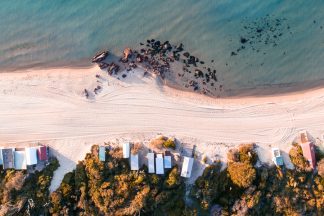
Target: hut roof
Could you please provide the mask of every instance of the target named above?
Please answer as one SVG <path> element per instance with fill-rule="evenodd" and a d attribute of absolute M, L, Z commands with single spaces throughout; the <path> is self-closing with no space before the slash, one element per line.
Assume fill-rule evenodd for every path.
<path fill-rule="evenodd" d="M 155 171 L 155 164 L 154 159 L 155 161 L 155 157 L 154 153 L 149 153 L 147 154 L 148 162 L 148 172 L 150 173 L 154 173 Z"/>
<path fill-rule="evenodd" d="M 130 158 L 131 164 L 131 170 L 139 170 L 139 158 L 138 154 L 133 155 L 132 153 Z"/>
<path fill-rule="evenodd" d="M 314 144 L 312 142 L 309 142 L 301 144 L 302 149 L 303 153 L 303 156 L 307 159 L 310 164 L 310 166 L 314 169 L 316 166 L 315 149 Z"/>
<path fill-rule="evenodd" d="M 127 143 L 123 143 L 123 158 L 129 158 L 130 156 L 130 144 L 128 141 Z"/>
<path fill-rule="evenodd" d="M 27 169 L 26 162 L 26 156 L 25 151 L 15 151 L 14 154 L 14 163 L 15 169 L 20 170 L 22 170 Z"/>
<path fill-rule="evenodd" d="M 36 165 L 37 163 L 37 147 L 27 147 L 26 149 L 25 147 L 26 157 L 26 164 L 29 165 Z"/>
<path fill-rule="evenodd" d="M 1 150 L 2 154 L 3 169 L 7 169 L 14 168 L 14 149 L 10 148 L 5 148 Z"/>
<path fill-rule="evenodd" d="M 191 177 L 191 173 L 193 165 L 194 159 L 190 157 L 184 157 L 182 168 L 181 175 L 182 177 L 189 178 Z"/>
<path fill-rule="evenodd" d="M 106 157 L 106 150 L 105 146 L 99 146 L 99 160 L 101 161 L 105 161 Z"/>
<path fill-rule="evenodd" d="M 44 161 L 48 159 L 47 154 L 47 147 L 45 146 L 38 146 L 37 152 L 38 158 L 39 160 Z"/>
<path fill-rule="evenodd" d="M 172 168 L 171 156 L 164 156 L 164 167 L 167 168 Z"/>
<path fill-rule="evenodd" d="M 161 154 L 157 154 L 156 161 L 156 174 L 164 174 L 163 155 Z"/>

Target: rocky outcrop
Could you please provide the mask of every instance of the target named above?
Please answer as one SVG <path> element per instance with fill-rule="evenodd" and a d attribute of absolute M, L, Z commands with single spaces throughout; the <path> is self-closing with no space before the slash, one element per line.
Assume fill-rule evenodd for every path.
<path fill-rule="evenodd" d="M 92 59 L 92 63 L 98 63 L 106 59 L 106 58 L 109 54 L 109 52 L 107 51 L 103 51 L 103 52 L 96 54 Z"/>

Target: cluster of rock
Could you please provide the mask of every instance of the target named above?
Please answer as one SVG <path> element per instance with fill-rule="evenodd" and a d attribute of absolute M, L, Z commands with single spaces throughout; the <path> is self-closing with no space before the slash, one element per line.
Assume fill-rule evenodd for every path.
<path fill-rule="evenodd" d="M 250 48 L 254 51 L 258 53 L 262 51 L 262 47 L 273 46 L 271 47 L 276 47 L 280 41 L 281 37 L 287 33 L 292 34 L 290 27 L 287 23 L 287 18 L 280 18 L 268 15 L 255 19 L 252 21 L 246 18 L 241 21 L 243 26 L 241 35 L 239 39 L 240 45 L 236 50 L 231 52 L 231 56 L 236 56 L 240 52 L 246 48 Z M 267 52 L 263 52 L 264 56 Z"/>
<path fill-rule="evenodd" d="M 126 48 L 123 53 L 123 57 L 120 58 L 118 63 L 112 62 L 108 63 L 105 60 L 109 54 L 108 50 L 98 54 L 93 57 L 92 62 L 97 64 L 103 70 L 107 70 L 109 75 L 117 75 L 121 67 L 125 68 L 127 72 L 130 71 L 138 66 L 138 64 L 148 72 L 150 72 L 164 79 L 167 73 L 172 73 L 170 64 L 176 61 L 183 64 L 183 74 L 178 73 L 179 78 L 187 75 L 190 79 L 185 86 L 187 88 L 192 87 L 196 91 L 200 89 L 204 93 L 208 92 L 207 87 L 201 87 L 198 85 L 206 85 L 211 81 L 210 86 L 214 86 L 214 82 L 218 81 L 216 74 L 216 70 L 202 66 L 205 62 L 185 51 L 182 43 L 179 45 L 173 45 L 168 41 L 163 42 L 154 39 L 146 40 L 146 43 L 140 43 L 141 47 L 139 51 Z M 127 74 L 123 74 L 122 77 L 125 78 Z M 195 75 L 190 76 L 191 72 Z M 193 80 L 192 78 L 196 79 L 198 80 Z"/>

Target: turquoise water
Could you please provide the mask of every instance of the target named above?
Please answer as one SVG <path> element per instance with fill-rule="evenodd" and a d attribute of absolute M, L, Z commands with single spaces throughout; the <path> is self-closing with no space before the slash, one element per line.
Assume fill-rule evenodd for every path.
<path fill-rule="evenodd" d="M 0 5 L 0 70 L 47 66 L 82 65 L 89 65 L 89 58 L 99 50 L 107 48 L 118 55 L 125 46 L 138 47 L 139 43 L 151 38 L 162 40 L 168 40 L 174 44 L 183 42 L 188 51 L 216 68 L 220 78 L 224 82 L 227 89 L 234 89 L 251 88 L 262 85 L 324 80 L 324 0 L 304 1 L 300 0 L 292 1 L 271 0 L 265 1 L 254 0 L 246 1 L 222 0 L 217 1 L 207 0 L 196 1 L 192 0 L 156 0 L 100 1 L 96 0 L 88 1 L 73 0 L 67 1 L 1 0 Z M 240 37 L 246 38 L 249 42 L 241 44 Z M 261 31 L 262 36 L 257 36 L 256 31 Z M 244 44 L 244 49 L 237 51 Z M 233 50 L 237 55 L 230 55 Z M 277 18 L 281 24 L 276 24 Z"/>

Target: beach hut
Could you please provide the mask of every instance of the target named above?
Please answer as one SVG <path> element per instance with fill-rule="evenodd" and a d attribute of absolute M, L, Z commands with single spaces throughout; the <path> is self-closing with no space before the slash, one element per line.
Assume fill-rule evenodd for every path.
<path fill-rule="evenodd" d="M 2 156 L 3 169 L 9 169 L 14 168 L 14 149 L 12 148 L 4 148 L 1 150 Z"/>
<path fill-rule="evenodd" d="M 157 157 L 155 158 L 156 162 L 155 160 L 156 164 L 156 174 L 164 174 L 163 155 L 161 154 L 157 154 Z"/>
<path fill-rule="evenodd" d="M 183 163 L 182 165 L 181 176 L 186 178 L 190 178 L 191 177 L 191 173 L 193 165 L 194 159 L 190 157 L 184 157 Z"/>
<path fill-rule="evenodd" d="M 307 143 L 302 143 L 301 145 L 303 153 L 303 155 L 305 158 L 309 163 L 312 169 L 314 169 L 316 166 L 315 149 L 315 147 L 313 143 L 311 142 L 305 142 Z"/>
<path fill-rule="evenodd" d="M 26 162 L 27 166 L 30 165 L 36 165 L 37 163 L 37 147 L 27 147 L 26 149 L 25 147 L 26 157 Z"/>
<path fill-rule="evenodd" d="M 131 166 L 131 170 L 139 170 L 139 156 L 138 154 L 132 155 L 134 154 L 131 154 L 130 161 Z"/>
<path fill-rule="evenodd" d="M 155 157 L 154 153 L 149 153 L 147 154 L 148 164 L 148 172 L 151 173 L 155 173 Z"/>
<path fill-rule="evenodd" d="M 26 160 L 26 156 L 25 151 L 15 151 L 14 154 L 14 166 L 16 170 L 23 170 L 27 169 Z"/>
<path fill-rule="evenodd" d="M 272 159 L 276 166 L 282 166 L 284 163 L 283 159 L 280 152 L 279 148 L 272 148 L 273 159 L 272 157 Z"/>
<path fill-rule="evenodd" d="M 99 160 L 101 161 L 105 161 L 106 157 L 106 150 L 105 146 L 99 146 Z"/>
<path fill-rule="evenodd" d="M 38 160 L 43 161 L 44 161 L 48 160 L 48 156 L 47 147 L 45 146 L 40 145 L 42 146 L 38 146 L 37 151 Z"/>
<path fill-rule="evenodd" d="M 129 158 L 130 156 L 130 144 L 128 141 L 127 143 L 123 143 L 123 158 Z"/>
<path fill-rule="evenodd" d="M 168 168 L 166 169 L 172 168 L 171 157 L 172 156 L 166 156 L 168 155 L 164 156 L 164 168 Z"/>

